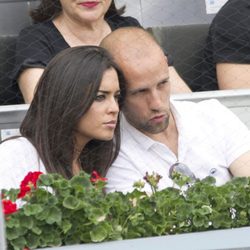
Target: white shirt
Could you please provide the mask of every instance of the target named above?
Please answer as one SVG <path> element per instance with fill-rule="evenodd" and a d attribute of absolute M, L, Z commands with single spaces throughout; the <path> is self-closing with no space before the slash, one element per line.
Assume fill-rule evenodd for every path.
<path fill-rule="evenodd" d="M 171 101 L 171 108 L 176 122 L 178 133 L 178 160 L 174 153 L 165 145 L 159 142 L 153 140 L 136 129 L 128 123 L 124 117 L 122 117 L 121 124 L 121 149 L 118 157 L 110 168 L 106 176 L 108 179 L 107 192 L 119 191 L 126 192 L 132 191 L 134 182 L 142 180 L 147 171 L 150 174 L 154 172 L 162 176 L 158 186 L 160 190 L 174 184 L 169 177 L 169 170 L 172 165 L 178 161 L 187 165 L 197 178 L 202 179 L 209 175 L 216 177 L 216 184 L 220 186 L 232 178 L 228 168 L 232 162 L 244 153 L 250 150 L 250 132 L 246 126 L 228 109 L 222 105 L 216 100 L 207 100 L 197 103 L 182 101 Z M 143 190 L 150 192 L 150 188 L 147 184 Z"/>
<path fill-rule="evenodd" d="M 46 173 L 44 165 L 39 157 L 37 152 L 33 145 L 24 137 L 20 137 L 15 139 L 11 139 L 0 144 L 0 190 L 3 189 L 18 188 L 23 178 L 27 175 L 29 171 L 40 171 Z"/>

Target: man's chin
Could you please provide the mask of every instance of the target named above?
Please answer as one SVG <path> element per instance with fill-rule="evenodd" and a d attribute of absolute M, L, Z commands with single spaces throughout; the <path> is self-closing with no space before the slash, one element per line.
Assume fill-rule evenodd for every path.
<path fill-rule="evenodd" d="M 163 132 L 167 129 L 169 123 L 170 122 L 166 121 L 160 124 L 148 124 L 141 129 L 141 131 L 144 131 L 144 133 L 151 134 L 157 134 Z"/>

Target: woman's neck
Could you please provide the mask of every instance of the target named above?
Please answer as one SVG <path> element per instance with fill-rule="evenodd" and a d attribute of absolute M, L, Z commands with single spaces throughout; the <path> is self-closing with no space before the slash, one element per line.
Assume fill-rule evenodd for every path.
<path fill-rule="evenodd" d="M 88 23 L 88 24 L 75 21 L 62 14 L 61 15 L 54 19 L 53 22 L 54 24 L 70 47 L 78 46 L 83 45 L 99 45 L 103 38 L 109 34 L 110 32 L 111 34 L 111 29 L 108 24 L 104 19 L 100 19 L 94 22 Z"/>
<path fill-rule="evenodd" d="M 72 163 L 72 171 L 73 175 L 75 175 L 79 174 L 80 170 L 82 169 L 80 159 L 74 159 Z"/>
<path fill-rule="evenodd" d="M 82 152 L 84 148 L 91 139 L 91 138 L 86 137 L 81 135 L 78 133 L 76 133 L 75 136 L 75 138 L 73 154 L 72 168 L 73 174 L 77 174 L 82 168 L 81 160 L 80 157 Z"/>

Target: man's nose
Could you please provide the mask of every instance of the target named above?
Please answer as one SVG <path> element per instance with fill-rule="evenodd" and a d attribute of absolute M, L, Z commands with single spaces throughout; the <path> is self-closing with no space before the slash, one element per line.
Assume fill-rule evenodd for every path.
<path fill-rule="evenodd" d="M 154 90 L 149 97 L 149 102 L 151 110 L 157 110 L 161 108 L 162 104 L 161 96 L 159 91 L 155 90 Z"/>

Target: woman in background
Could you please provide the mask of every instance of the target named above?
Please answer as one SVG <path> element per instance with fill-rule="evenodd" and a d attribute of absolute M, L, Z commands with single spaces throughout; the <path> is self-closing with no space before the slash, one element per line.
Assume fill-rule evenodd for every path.
<path fill-rule="evenodd" d="M 26 175 L 30 171 L 52 172 L 61 174 L 68 179 L 82 170 L 90 173 L 95 170 L 104 176 L 108 168 L 115 158 L 118 152 L 120 144 L 118 115 L 119 111 L 118 99 L 124 82 L 122 74 L 106 50 L 96 46 L 81 46 L 73 48 L 69 48 L 61 52 L 49 63 L 41 77 L 34 98 L 20 127 L 21 136 L 4 141 L 0 146 L 0 189 L 18 187 L 20 182 Z"/>
<path fill-rule="evenodd" d="M 84 45 L 99 45 L 102 39 L 112 31 L 120 27 L 129 26 L 140 26 L 137 20 L 131 17 L 124 17 L 120 15 L 124 13 L 124 7 L 118 10 L 115 5 L 114 0 L 96 0 L 92 1 L 80 0 L 42 0 L 37 9 L 31 11 L 31 16 L 35 24 L 22 30 L 17 41 L 16 64 L 14 72 L 14 81 L 18 82 L 22 94 L 26 103 L 30 103 L 33 97 L 36 85 L 44 70 L 49 61 L 59 52 L 66 48 Z"/>

